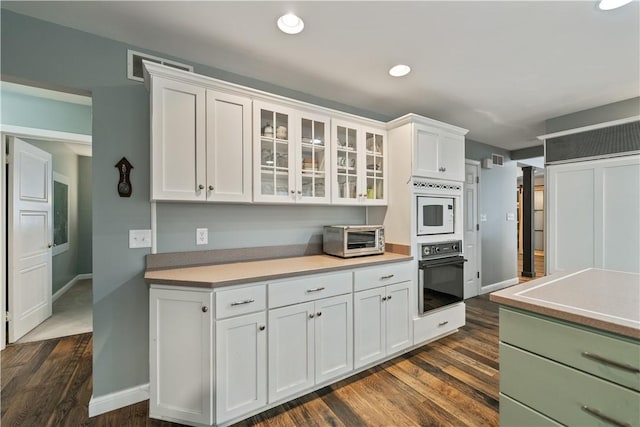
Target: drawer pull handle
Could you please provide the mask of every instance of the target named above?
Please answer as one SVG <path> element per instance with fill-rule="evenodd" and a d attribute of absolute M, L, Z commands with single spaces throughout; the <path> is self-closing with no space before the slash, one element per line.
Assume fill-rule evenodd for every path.
<path fill-rule="evenodd" d="M 325 289 L 325 287 L 317 287 L 319 288 L 308 289 L 306 292 L 308 293 L 317 292 L 321 291 Z"/>
<path fill-rule="evenodd" d="M 233 302 L 229 305 L 234 306 L 235 306 L 247 304 L 251 303 L 255 301 L 254 299 L 248 299 L 241 301 Z"/>
<path fill-rule="evenodd" d="M 595 354 L 587 352 L 582 352 L 581 355 L 586 358 L 599 362 L 603 364 L 618 368 L 629 372 L 636 373 L 636 374 L 640 373 L 640 369 L 634 367 L 628 364 L 617 362 Z"/>
<path fill-rule="evenodd" d="M 388 274 L 390 275 L 385 275 L 380 277 L 380 280 L 384 280 L 392 278 L 396 275 L 393 274 Z"/>
<path fill-rule="evenodd" d="M 450 322 L 448 321 L 444 321 L 439 323 L 438 324 L 439 327 L 447 325 Z"/>
<path fill-rule="evenodd" d="M 582 405 L 581 409 L 586 412 L 598 419 L 605 422 L 615 426 L 622 427 L 631 427 L 631 424 L 619 421 L 604 414 L 598 410 L 590 407 L 586 405 Z"/>

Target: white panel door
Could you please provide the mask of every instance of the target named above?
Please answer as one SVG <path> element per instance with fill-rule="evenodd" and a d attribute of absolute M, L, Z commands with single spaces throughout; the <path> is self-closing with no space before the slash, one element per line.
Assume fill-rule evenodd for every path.
<path fill-rule="evenodd" d="M 269 333 L 268 337 L 269 355 L 269 402 L 276 401 L 313 386 L 315 381 L 314 374 L 315 365 L 314 358 L 314 321 L 315 315 L 313 302 L 298 304 L 269 311 Z"/>
<path fill-rule="evenodd" d="M 478 295 L 480 286 L 480 237 L 478 211 L 478 179 L 479 165 L 468 163 L 465 166 L 464 199 L 463 203 L 464 211 L 464 234 L 463 238 L 464 246 L 464 255 L 468 262 L 464 266 L 464 298 L 467 299 Z"/>
<path fill-rule="evenodd" d="M 602 187 L 601 195 L 602 199 L 602 225 L 600 238 L 602 243 L 596 246 L 596 252 L 599 263 L 595 266 L 621 271 L 640 272 L 640 157 L 635 155 L 635 158 L 611 160 L 602 165 L 601 173 Z"/>
<path fill-rule="evenodd" d="M 206 187 L 206 172 L 205 168 L 206 158 L 205 148 L 206 140 L 205 89 L 194 85 L 171 80 L 154 77 L 152 81 L 151 99 L 152 137 L 151 149 L 152 159 L 151 200 L 205 200 L 207 192 Z"/>
<path fill-rule="evenodd" d="M 267 389 L 267 344 L 266 316 L 265 311 L 253 314 L 224 320 L 216 321 L 216 422 L 219 424 L 266 405 Z"/>
<path fill-rule="evenodd" d="M 437 132 L 428 128 L 423 127 L 419 125 L 415 125 L 414 150 L 414 175 L 422 177 L 437 177 L 441 174 L 438 169 L 439 165 L 438 152 L 438 144 L 439 136 Z"/>
<path fill-rule="evenodd" d="M 212 292 L 182 291 L 159 289 L 150 289 L 150 396 L 149 413 L 152 418 L 167 418 L 193 423 L 210 425 L 212 421 L 212 377 L 213 373 L 212 344 Z"/>
<path fill-rule="evenodd" d="M 412 345 L 413 341 L 413 329 L 411 295 L 411 288 L 414 282 L 410 281 L 393 284 L 386 287 L 386 300 L 384 304 L 386 307 L 386 343 L 385 350 L 387 355 L 395 353 Z"/>
<path fill-rule="evenodd" d="M 548 260 L 547 267 L 547 275 L 558 271 L 594 267 L 595 216 L 594 211 L 595 187 L 595 170 L 593 166 L 577 164 L 567 165 L 551 166 L 547 168 L 548 176 L 548 183 L 546 187 L 549 200 L 548 209 L 549 220 L 547 224 L 548 250 L 546 255 Z"/>
<path fill-rule="evenodd" d="M 316 385 L 351 371 L 353 367 L 353 327 L 352 304 L 352 295 L 348 294 L 316 301 L 315 306 L 315 372 Z"/>
<path fill-rule="evenodd" d="M 206 151 L 207 169 L 206 186 L 207 200 L 222 201 L 250 202 L 252 185 L 251 178 L 252 169 L 251 152 L 251 99 L 243 97 L 207 90 L 206 94 L 207 108 Z"/>
<path fill-rule="evenodd" d="M 385 289 L 382 287 L 374 289 L 358 292 L 354 294 L 354 363 L 356 369 L 381 359 L 385 356 L 386 318 L 386 307 L 382 298 L 386 298 Z"/>
<path fill-rule="evenodd" d="M 9 142 L 8 223 L 9 242 L 8 261 L 9 284 L 8 288 L 9 330 L 9 342 L 14 342 L 52 315 L 52 234 L 53 230 L 52 209 L 52 160 L 50 154 L 16 138 L 10 138 Z"/>

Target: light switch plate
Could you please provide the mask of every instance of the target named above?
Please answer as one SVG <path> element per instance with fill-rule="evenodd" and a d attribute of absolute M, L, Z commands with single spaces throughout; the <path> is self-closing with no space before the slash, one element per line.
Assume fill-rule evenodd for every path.
<path fill-rule="evenodd" d="M 515 221 L 515 214 L 513 213 L 507 213 L 506 216 L 506 220 L 509 221 Z"/>
<path fill-rule="evenodd" d="M 485 214 L 481 214 L 480 217 L 480 221 L 482 222 L 486 222 L 487 220 L 487 215 Z"/>
<path fill-rule="evenodd" d="M 196 245 L 204 245 L 208 244 L 208 229 L 206 228 L 197 228 L 196 231 Z"/>
<path fill-rule="evenodd" d="M 129 248 L 149 248 L 152 246 L 151 241 L 151 229 L 145 230 L 129 230 Z"/>

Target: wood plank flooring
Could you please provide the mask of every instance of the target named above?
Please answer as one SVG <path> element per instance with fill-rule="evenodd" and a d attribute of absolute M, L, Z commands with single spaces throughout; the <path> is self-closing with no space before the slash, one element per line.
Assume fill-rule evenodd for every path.
<path fill-rule="evenodd" d="M 457 333 L 427 345 L 342 381 L 242 421 L 236 426 L 466 426 L 498 426 L 498 306 L 489 301 L 487 295 L 467 300 L 467 324 Z M 1 354 L 1 421 L 4 426 L 178 426 L 176 424 L 148 419 L 148 401 L 88 419 L 87 408 L 91 392 L 92 334 L 82 334 L 69 337 L 9 346 Z"/>
<path fill-rule="evenodd" d="M 545 276 L 545 265 L 544 252 L 540 251 L 535 251 L 534 256 L 534 266 L 536 277 L 534 278 L 526 277 L 521 275 L 523 268 L 523 258 L 522 254 L 518 254 L 518 268 L 517 273 L 519 277 L 519 283 L 522 283 Z"/>

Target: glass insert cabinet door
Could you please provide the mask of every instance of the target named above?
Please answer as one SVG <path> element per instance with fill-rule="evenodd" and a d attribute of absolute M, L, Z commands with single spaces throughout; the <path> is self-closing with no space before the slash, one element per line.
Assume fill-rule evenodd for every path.
<path fill-rule="evenodd" d="M 299 173 L 296 185 L 299 199 L 309 202 L 328 203 L 330 199 L 329 184 L 329 121 L 328 117 L 305 114 L 301 114 L 299 119 L 300 131 L 300 138 L 298 146 Z"/>
<path fill-rule="evenodd" d="M 254 196 L 256 200 L 275 200 L 289 201 L 295 193 L 293 173 L 294 163 L 292 145 L 291 112 L 285 109 L 260 103 L 254 103 L 254 116 L 260 119 L 254 121 L 256 127 L 254 131 L 257 136 L 256 147 L 254 155 L 254 163 L 256 167 L 254 171 Z"/>
<path fill-rule="evenodd" d="M 360 149 L 359 138 L 360 130 L 351 124 L 345 122 L 333 121 L 334 136 L 333 141 L 335 149 L 334 163 L 333 166 L 335 173 L 334 201 L 355 202 L 362 198 L 362 193 L 359 175 L 360 161 Z"/>
<path fill-rule="evenodd" d="M 385 199 L 384 189 L 385 171 L 385 152 L 384 135 L 370 131 L 365 131 L 365 161 L 366 191 L 365 196 L 368 201 L 376 200 L 380 201 Z"/>

